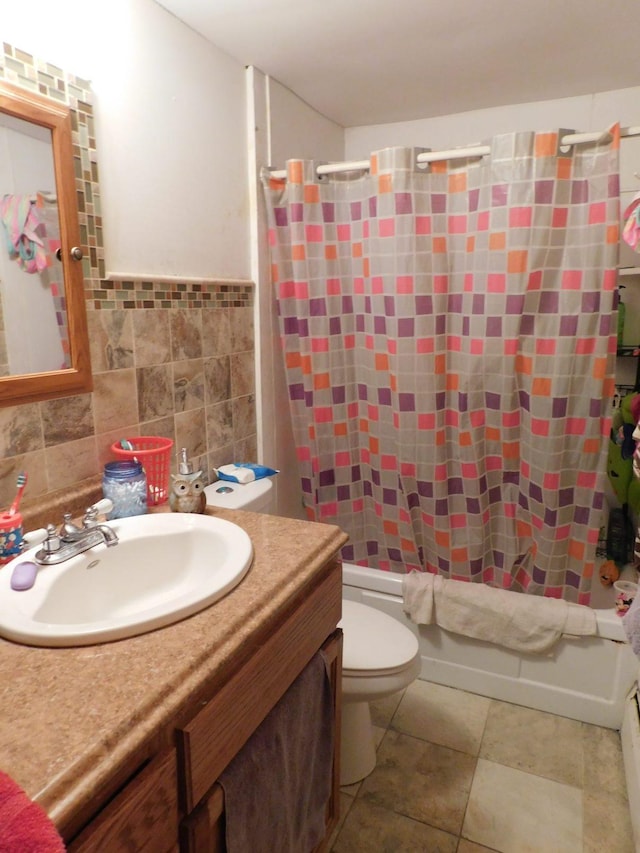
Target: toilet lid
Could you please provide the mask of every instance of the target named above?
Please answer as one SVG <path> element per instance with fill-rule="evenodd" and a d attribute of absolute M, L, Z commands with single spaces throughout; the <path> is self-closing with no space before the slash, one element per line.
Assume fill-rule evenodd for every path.
<path fill-rule="evenodd" d="M 365 672 L 390 671 L 403 668 L 415 658 L 419 649 L 417 637 L 404 625 L 396 619 L 372 607 L 348 600 L 342 599 L 342 618 L 338 626 L 343 629 L 343 670 L 353 670 Z"/>

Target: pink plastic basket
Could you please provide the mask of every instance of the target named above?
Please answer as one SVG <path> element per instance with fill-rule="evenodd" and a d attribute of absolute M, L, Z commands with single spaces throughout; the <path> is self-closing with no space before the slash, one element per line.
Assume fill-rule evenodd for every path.
<path fill-rule="evenodd" d="M 145 470 L 147 486 L 147 501 L 150 506 L 161 504 L 167 501 L 168 495 L 171 452 L 173 445 L 173 440 L 156 436 L 137 436 L 126 439 L 132 446 L 134 450 L 127 450 L 122 448 L 119 442 L 112 444 L 111 449 L 116 456 L 122 459 L 137 459 Z"/>

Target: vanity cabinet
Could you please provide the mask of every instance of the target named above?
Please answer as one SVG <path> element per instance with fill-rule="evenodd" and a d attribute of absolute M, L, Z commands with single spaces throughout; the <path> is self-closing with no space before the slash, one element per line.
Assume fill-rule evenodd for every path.
<path fill-rule="evenodd" d="M 335 558 L 320 570 L 313 588 L 301 590 L 275 624 L 262 624 L 216 677 L 196 686 L 192 700 L 165 731 L 154 733 L 155 743 L 167 745 L 159 750 L 68 844 L 69 853 L 121 853 L 135 851 L 197 853 L 216 853 L 224 851 L 224 795 L 216 780 L 319 649 L 323 651 L 328 663 L 333 692 L 336 730 L 333 761 L 332 794 L 327 808 L 325 842 L 317 849 L 324 850 L 338 819 L 342 632 L 336 627 L 341 615 L 341 565 Z"/>
<path fill-rule="evenodd" d="M 183 820 L 180 833 L 182 853 L 224 853 L 224 792 L 220 785 L 213 783 L 199 805 Z M 328 663 L 334 699 L 334 712 L 338 726 L 340 721 L 340 682 L 342 651 L 342 632 L 336 631 L 323 645 L 322 650 Z M 197 764 L 210 767 L 212 772 L 211 779 L 215 779 L 223 767 L 216 768 L 216 759 L 209 750 L 209 721 L 203 718 L 195 721 L 191 733 L 198 730 L 205 734 L 205 738 L 199 743 L 197 737 L 191 741 L 191 747 L 187 749 L 201 759 Z M 338 820 L 339 794 L 339 770 L 336 752 L 334 756 L 332 796 L 328 805 L 325 840 L 328 840 Z M 192 792 L 198 789 L 190 784 L 187 777 L 187 791 L 190 786 Z M 339 731 L 336 731 L 336 743 L 339 743 Z M 256 710 L 261 703 L 257 695 Z M 323 851 L 326 845 L 322 844 L 318 849 Z M 187 736 L 188 732 L 182 731 L 181 736 Z"/>
<path fill-rule="evenodd" d="M 169 853 L 178 849 L 176 841 L 178 832 L 177 759 L 175 748 L 157 757 L 141 770 L 73 842 L 67 845 L 68 853 L 94 853 L 99 850 L 108 853 L 118 853 L 126 851 L 148 851 L 152 853 Z"/>

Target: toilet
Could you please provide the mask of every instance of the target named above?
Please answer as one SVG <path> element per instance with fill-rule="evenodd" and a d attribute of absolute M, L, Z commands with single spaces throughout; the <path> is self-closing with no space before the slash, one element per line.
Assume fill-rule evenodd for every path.
<path fill-rule="evenodd" d="M 369 702 L 382 699 L 404 689 L 419 676 L 421 668 L 418 639 L 411 630 L 396 619 L 370 606 L 342 598 L 342 618 L 339 625 L 343 632 L 341 765 L 340 785 L 349 785 L 361 780 L 371 773 L 376 763 L 376 750 L 370 712 Z"/>
<path fill-rule="evenodd" d="M 396 619 L 372 607 L 342 598 L 342 618 L 339 625 L 343 632 L 343 647 L 340 785 L 349 785 L 361 780 L 371 773 L 376 763 L 376 752 L 369 703 L 384 698 L 405 688 L 420 675 L 421 663 L 417 638 L 411 630 Z M 273 511 L 273 480 L 268 477 L 246 484 L 218 481 L 204 488 L 208 506 L 219 508 L 238 509 L 268 513 Z"/>

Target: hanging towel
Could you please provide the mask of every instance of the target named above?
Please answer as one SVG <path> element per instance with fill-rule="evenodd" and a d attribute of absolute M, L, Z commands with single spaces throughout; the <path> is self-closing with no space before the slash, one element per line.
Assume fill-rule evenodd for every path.
<path fill-rule="evenodd" d="M 333 699 L 324 656 L 318 652 L 218 779 L 225 793 L 226 845 L 227 853 L 310 853 L 323 839 L 325 832 L 325 813 L 331 792 L 333 765 Z"/>
<path fill-rule="evenodd" d="M 483 584 L 449 580 L 429 573 L 411 572 L 403 577 L 404 610 L 416 624 L 437 624 L 444 629 L 469 637 L 497 644 L 516 651 L 534 654 L 547 654 L 562 635 L 581 636 L 595 635 L 597 630 L 596 615 L 591 608 L 561 600 L 492 588 Z"/>
<path fill-rule="evenodd" d="M 22 789 L 7 775 L 0 771 L 0 852 L 5 853 L 64 853 L 66 848 L 54 825 L 41 807 L 30 799 Z"/>
<path fill-rule="evenodd" d="M 50 266 L 51 262 L 45 247 L 44 236 L 45 227 L 38 214 L 36 206 L 30 196 L 24 195 L 5 195 L 0 201 L 0 219 L 4 226 L 9 257 L 16 260 L 21 267 L 28 273 L 38 273 Z"/>

